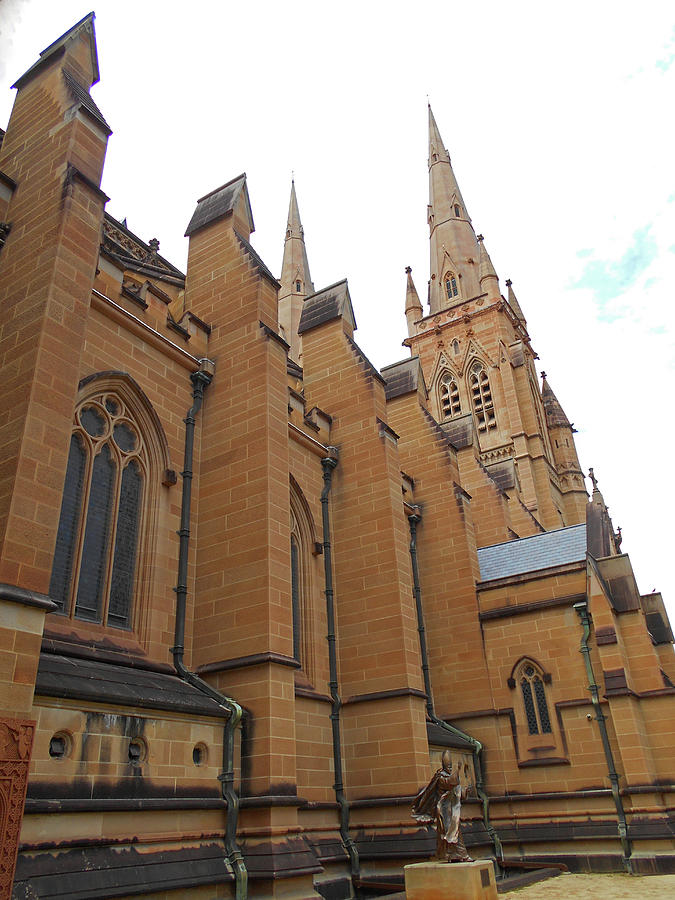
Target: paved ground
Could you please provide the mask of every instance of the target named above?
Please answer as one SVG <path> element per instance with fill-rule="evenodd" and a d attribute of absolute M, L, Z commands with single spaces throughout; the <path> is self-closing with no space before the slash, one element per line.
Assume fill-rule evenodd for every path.
<path fill-rule="evenodd" d="M 499 896 L 516 900 L 658 900 L 670 900 L 675 897 L 675 875 L 648 876 L 638 877 L 620 874 L 599 875 L 591 874 L 566 874 Z"/>

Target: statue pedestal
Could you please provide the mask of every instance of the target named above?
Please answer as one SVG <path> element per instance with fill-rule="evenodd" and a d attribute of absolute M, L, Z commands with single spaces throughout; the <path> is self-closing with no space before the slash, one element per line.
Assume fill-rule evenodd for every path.
<path fill-rule="evenodd" d="M 482 900 L 498 900 L 493 861 L 489 860 L 477 860 L 469 863 L 454 863 L 428 862 L 404 866 L 406 900 Z"/>

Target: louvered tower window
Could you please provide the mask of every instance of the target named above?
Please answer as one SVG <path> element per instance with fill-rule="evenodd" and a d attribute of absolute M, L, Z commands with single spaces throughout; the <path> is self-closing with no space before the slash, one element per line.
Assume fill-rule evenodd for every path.
<path fill-rule="evenodd" d="M 148 470 L 148 453 L 132 416 L 122 399 L 111 392 L 103 392 L 87 399 L 77 408 L 71 440 L 49 592 L 62 613 L 73 618 L 120 628 L 130 628 L 131 624 Z"/>
<path fill-rule="evenodd" d="M 496 420 L 489 378 L 482 363 L 478 362 L 472 367 L 469 379 L 469 386 L 472 405 L 478 431 L 485 432 L 496 427 Z"/>
<path fill-rule="evenodd" d="M 551 733 L 552 729 L 548 709 L 544 685 L 541 674 L 532 664 L 527 663 L 522 668 L 520 676 L 520 684 L 529 734 L 533 735 Z"/>
<path fill-rule="evenodd" d="M 458 385 L 456 379 L 448 373 L 441 378 L 440 387 L 440 402 L 441 414 L 443 419 L 449 419 L 461 414 L 461 403 Z"/>

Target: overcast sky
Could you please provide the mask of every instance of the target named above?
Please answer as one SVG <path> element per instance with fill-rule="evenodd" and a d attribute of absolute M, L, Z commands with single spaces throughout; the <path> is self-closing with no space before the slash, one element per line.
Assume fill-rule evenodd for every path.
<path fill-rule="evenodd" d="M 358 324 L 357 341 L 378 368 L 403 357 L 405 266 L 410 265 L 422 298 L 429 278 L 427 144 L 428 95 L 476 230 L 482 233 L 502 283 L 512 278 L 540 364 L 575 428 L 582 468 L 593 466 L 615 525 L 621 526 L 642 593 L 663 590 L 675 625 L 675 579 L 673 575 L 673 399 L 675 356 L 675 6 L 667 2 L 520 2 L 291 2 L 137 2 L 100 0 L 95 10 L 101 80 L 91 93 L 113 129 L 102 186 L 111 198 L 107 208 L 143 239 L 160 238 L 160 252 L 181 268 L 187 259 L 185 228 L 199 197 L 246 170 L 256 228 L 253 244 L 273 271 L 280 271 L 291 174 L 294 170 L 313 281 L 318 289 L 347 276 Z M 90 10 L 73 0 L 0 0 L 0 125 L 6 126 L 14 96 L 9 87 L 51 42 Z"/>

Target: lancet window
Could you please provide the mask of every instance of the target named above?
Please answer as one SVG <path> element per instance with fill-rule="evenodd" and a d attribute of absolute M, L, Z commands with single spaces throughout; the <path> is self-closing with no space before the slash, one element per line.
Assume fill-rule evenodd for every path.
<path fill-rule="evenodd" d="M 482 362 L 475 362 L 471 369 L 469 377 L 469 387 L 472 405 L 478 431 L 485 432 L 497 426 L 489 377 Z"/>
<path fill-rule="evenodd" d="M 441 378 L 439 384 L 439 396 L 441 415 L 442 419 L 450 419 L 462 414 L 461 401 L 457 379 L 451 373 L 445 373 Z"/>
<path fill-rule="evenodd" d="M 529 735 L 552 733 L 552 728 L 549 715 L 543 676 L 538 667 L 530 661 L 526 660 L 520 667 L 517 679 L 522 696 Z"/>
<path fill-rule="evenodd" d="M 461 217 L 461 209 L 459 205 L 455 203 L 454 208 L 454 212 L 456 217 Z"/>
<path fill-rule="evenodd" d="M 123 629 L 132 627 L 135 590 L 147 524 L 148 483 L 151 466 L 151 454 L 133 412 L 119 393 L 110 389 L 91 394 L 76 407 L 70 445 L 49 593 L 62 613 L 73 618 Z"/>
<path fill-rule="evenodd" d="M 314 658 L 315 650 L 313 638 L 314 622 L 314 605 L 313 594 L 315 558 L 313 552 L 315 545 L 312 518 L 303 495 L 296 483 L 292 478 L 290 490 L 290 537 L 292 644 L 294 658 L 300 662 L 304 674 L 312 682 L 314 678 Z"/>
<path fill-rule="evenodd" d="M 452 299 L 458 296 L 458 288 L 455 273 L 449 272 L 445 276 L 445 286 L 447 298 Z"/>

